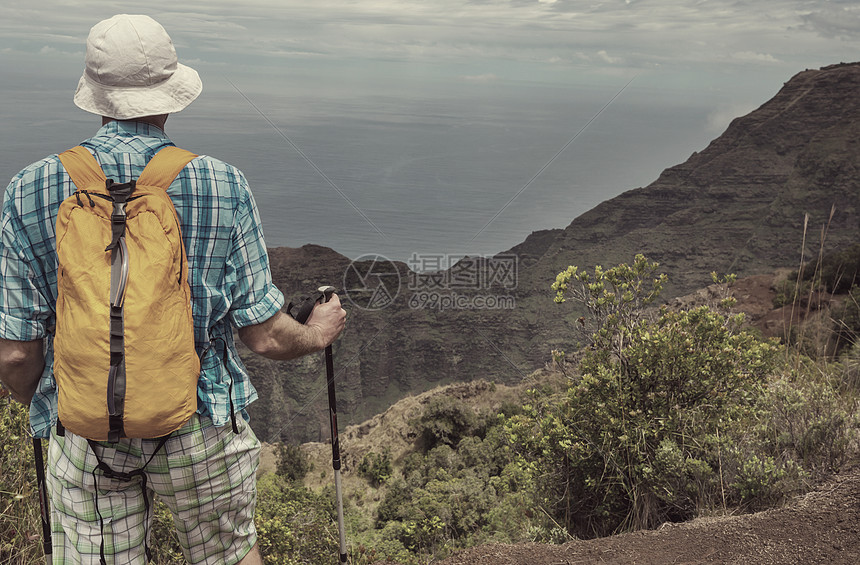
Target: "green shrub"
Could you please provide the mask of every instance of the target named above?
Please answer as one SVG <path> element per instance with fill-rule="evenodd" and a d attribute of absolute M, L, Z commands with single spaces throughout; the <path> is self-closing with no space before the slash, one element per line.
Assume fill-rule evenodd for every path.
<path fill-rule="evenodd" d="M 367 453 L 362 459 L 357 468 L 357 474 L 367 480 L 374 488 L 378 488 L 387 482 L 391 475 L 392 471 L 392 467 L 390 451 L 386 449 L 381 455 L 374 452 Z"/>
<path fill-rule="evenodd" d="M 822 255 L 817 260 L 808 262 L 799 269 L 794 271 L 776 285 L 776 295 L 774 299 L 774 307 L 778 308 L 790 304 L 801 302 L 811 295 L 811 291 L 823 291 L 833 294 L 841 294 L 850 292 L 852 288 L 860 283 L 860 244 L 855 244 L 840 250 L 832 251 Z"/>
<path fill-rule="evenodd" d="M 786 475 L 786 469 L 778 465 L 772 456 L 766 456 L 761 459 L 755 454 L 748 459 L 743 461 L 735 479 L 731 486 L 737 490 L 742 500 L 747 503 L 755 501 L 757 507 L 765 507 L 768 503 L 779 502 L 784 497 L 774 489 L 774 485 L 779 483 Z"/>
<path fill-rule="evenodd" d="M 258 499 L 255 517 L 259 546 L 265 565 L 293 565 L 331 562 L 339 552 L 336 527 L 333 528 L 335 514 L 333 505 L 334 497 L 324 490 L 322 494 L 315 494 L 294 482 L 276 474 L 268 474 L 260 478 L 257 485 Z"/>
<path fill-rule="evenodd" d="M 307 455 L 299 446 L 281 443 L 277 448 L 276 459 L 276 474 L 281 476 L 290 481 L 302 481 L 308 472 L 312 470 Z"/>
<path fill-rule="evenodd" d="M 816 287 L 820 287 L 824 290 L 834 294 L 846 292 L 853 286 L 860 283 L 860 242 L 839 250 L 832 251 L 823 255 L 816 261 L 811 261 L 805 264 L 800 270 L 800 280 L 811 282 Z M 796 270 L 790 278 L 795 279 L 799 276 Z"/>
<path fill-rule="evenodd" d="M 607 270 L 597 267 L 592 275 L 573 267 L 561 273 L 553 286 L 559 302 L 570 295 L 589 311 L 592 334 L 579 368 L 580 374 L 562 398 L 536 398 L 523 415 L 510 418 L 506 430 L 519 449 L 522 462 L 534 470 L 540 499 L 557 521 L 579 536 L 605 535 L 621 530 L 655 527 L 663 522 L 690 519 L 704 502 L 714 497 L 720 486 L 720 462 L 731 429 L 728 423 L 746 417 L 764 393 L 766 381 L 774 368 L 777 348 L 741 330 L 742 316 L 729 317 L 705 307 L 678 312 L 663 309 L 653 321 L 642 308 L 657 297 L 667 277 L 654 275 L 657 266 L 638 255 L 633 266 L 621 265 Z"/>
<path fill-rule="evenodd" d="M 788 457 L 815 479 L 819 480 L 838 470 L 847 458 L 856 434 L 858 419 L 856 408 L 856 399 L 840 396 L 841 378 L 829 374 L 830 369 L 836 370 L 837 366 L 815 364 L 808 360 L 804 365 L 785 368 L 785 377 L 772 381 L 762 402 L 762 412 L 758 432 L 766 452 L 784 459 Z"/>
<path fill-rule="evenodd" d="M 402 459 L 400 473 L 386 483 L 376 514 L 376 527 L 380 537 L 394 546 L 404 548 L 416 559 L 440 558 L 450 550 L 487 542 L 514 543 L 528 540 L 528 530 L 532 525 L 546 526 L 543 514 L 539 514 L 532 506 L 531 480 L 513 460 L 513 456 L 503 426 L 504 419 L 497 416 L 487 417 L 477 414 L 460 401 L 445 400 L 442 411 L 432 407 L 426 413 L 442 413 L 447 420 L 451 413 L 466 413 L 470 425 L 460 428 L 467 431 L 452 445 L 442 442 L 427 450 L 422 445 Z M 440 427 L 428 426 L 435 430 Z"/>
<path fill-rule="evenodd" d="M 480 421 L 473 409 L 460 399 L 444 396 L 437 396 L 430 400 L 419 419 L 413 423 L 425 451 L 429 451 L 439 445 L 456 446 L 462 438 L 474 432 L 479 425 Z"/>
<path fill-rule="evenodd" d="M 398 477 L 389 482 L 386 486 L 385 493 L 377 509 L 377 528 L 384 528 L 386 523 L 391 522 L 399 522 L 408 517 L 408 513 L 412 502 L 413 488 L 402 478 Z"/>
<path fill-rule="evenodd" d="M 860 335 L 860 285 L 855 285 L 850 290 L 846 297 L 842 308 L 837 310 L 834 317 L 836 321 L 836 330 L 840 340 L 850 346 L 858 343 Z"/>
<path fill-rule="evenodd" d="M 178 539 L 178 535 L 171 512 L 165 504 L 155 497 L 152 527 L 150 534 L 150 548 L 152 553 L 154 565 L 181 565 L 186 563 Z"/>

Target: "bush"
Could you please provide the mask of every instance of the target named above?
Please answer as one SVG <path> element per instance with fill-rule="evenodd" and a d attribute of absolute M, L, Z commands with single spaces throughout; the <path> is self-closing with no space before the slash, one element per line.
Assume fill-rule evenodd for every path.
<path fill-rule="evenodd" d="M 155 496 L 152 527 L 150 534 L 150 548 L 152 552 L 154 565 L 181 565 L 185 563 L 172 515 L 168 507 Z"/>
<path fill-rule="evenodd" d="M 290 481 L 302 481 L 307 474 L 312 469 L 306 453 L 298 446 L 290 444 L 285 444 L 281 443 L 278 447 L 276 457 L 276 474 Z"/>
<path fill-rule="evenodd" d="M 860 282 L 860 244 L 855 244 L 842 250 L 834 251 L 821 255 L 816 261 L 807 262 L 801 268 L 790 273 L 786 279 L 777 284 L 773 307 L 777 308 L 791 304 L 803 303 L 812 296 L 815 291 L 823 291 L 833 294 L 847 293 Z"/>
<path fill-rule="evenodd" d="M 421 440 L 425 452 L 430 450 L 439 445 L 456 446 L 460 440 L 475 431 L 479 424 L 479 419 L 473 409 L 460 399 L 444 396 L 438 396 L 430 400 L 421 417 L 413 424 Z"/>
<path fill-rule="evenodd" d="M 533 467 L 539 490 L 539 499 L 559 522 L 579 536 L 601 536 L 624 530 L 655 527 L 663 522 L 685 520 L 695 516 L 699 506 L 716 496 L 720 485 L 720 466 L 732 431 L 729 423 L 746 417 L 764 393 L 766 381 L 774 369 L 777 349 L 773 343 L 764 342 L 741 330 L 742 316 L 729 317 L 705 307 L 679 312 L 663 309 L 653 321 L 642 308 L 657 297 L 666 276 L 654 276 L 657 266 L 638 255 L 633 266 L 622 265 L 606 270 L 596 267 L 593 275 L 572 267 L 560 274 L 554 286 L 559 303 L 569 293 L 590 312 L 592 336 L 579 368 L 580 374 L 561 399 L 536 397 L 524 415 L 511 418 L 506 429 L 518 447 L 522 463 Z"/>
<path fill-rule="evenodd" d="M 392 466 L 391 462 L 390 451 L 386 450 L 381 455 L 371 451 L 363 457 L 357 468 L 357 474 L 367 480 L 374 488 L 378 488 L 389 480 L 392 472 Z"/>
<path fill-rule="evenodd" d="M 846 297 L 843 307 L 837 312 L 836 331 L 841 341 L 847 344 L 849 348 L 859 342 L 858 337 L 860 337 L 860 285 L 855 285 L 850 290 Z"/>
<path fill-rule="evenodd" d="M 800 270 L 800 280 L 813 283 L 812 285 L 833 294 L 846 292 L 860 281 L 860 242 L 841 250 L 831 251 L 820 257 L 818 261 L 805 264 Z M 790 278 L 796 280 L 799 272 L 795 271 Z"/>
<path fill-rule="evenodd" d="M 855 437 L 858 420 L 855 400 L 840 396 L 841 378 L 829 375 L 830 369 L 837 369 L 826 365 L 818 366 L 807 359 L 805 364 L 795 367 L 787 367 L 783 378 L 774 380 L 770 385 L 762 402 L 762 415 L 758 431 L 765 451 L 771 455 L 785 459 L 789 457 L 814 479 L 819 480 L 838 470 L 845 461 Z"/>
<path fill-rule="evenodd" d="M 761 458 L 756 453 L 742 461 L 731 487 L 737 491 L 742 502 L 755 509 L 765 508 L 782 501 L 788 493 L 780 490 L 778 486 L 789 472 L 785 466 L 778 464 L 773 456 L 765 456 Z"/>
<path fill-rule="evenodd" d="M 336 516 L 332 498 L 323 493 L 318 495 L 278 474 L 267 474 L 258 480 L 258 500 L 255 517 L 259 547 L 266 565 L 293 565 L 330 562 L 339 552 L 336 527 L 332 528 Z"/>
<path fill-rule="evenodd" d="M 449 398 L 426 409 L 425 415 L 441 413 L 448 423 L 434 427 L 428 418 L 420 419 L 425 428 L 450 430 L 451 414 L 467 414 L 456 422 L 470 422 L 457 429 L 465 430 L 453 446 L 443 441 L 425 451 L 423 445 L 403 458 L 401 473 L 386 483 L 376 514 L 376 527 L 379 536 L 394 547 L 402 547 L 419 561 L 432 557 L 438 559 L 451 550 L 491 541 L 505 543 L 526 541 L 528 529 L 532 526 L 547 527 L 542 516 L 533 510 L 529 479 L 514 462 L 502 424 L 505 419 L 495 416 L 489 418 L 476 413 L 461 401 Z"/>

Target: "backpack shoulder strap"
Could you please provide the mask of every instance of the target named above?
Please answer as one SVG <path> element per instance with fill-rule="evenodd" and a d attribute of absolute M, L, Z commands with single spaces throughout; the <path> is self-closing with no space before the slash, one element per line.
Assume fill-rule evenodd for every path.
<path fill-rule="evenodd" d="M 167 146 L 160 150 L 149 162 L 137 180 L 137 184 L 147 186 L 155 186 L 160 187 L 166 190 L 176 177 L 189 162 L 198 156 L 186 150 L 172 146 Z"/>
<path fill-rule="evenodd" d="M 82 146 L 76 146 L 58 155 L 65 169 L 78 189 L 82 190 L 94 185 L 99 185 L 100 188 L 104 188 L 106 178 L 99 164 L 90 152 Z"/>

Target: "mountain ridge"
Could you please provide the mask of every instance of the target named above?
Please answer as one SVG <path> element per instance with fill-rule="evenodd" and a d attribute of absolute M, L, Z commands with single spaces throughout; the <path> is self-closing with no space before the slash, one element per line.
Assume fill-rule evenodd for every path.
<path fill-rule="evenodd" d="M 798 73 L 771 99 L 746 116 L 735 118 L 724 132 L 700 152 L 694 152 L 686 162 L 668 168 L 648 187 L 629 190 L 575 218 L 555 239 L 540 258 L 560 271 L 568 265 L 571 250 L 589 245 L 601 250 L 601 256 L 614 258 L 606 263 L 626 262 L 631 257 L 630 240 L 642 244 L 640 250 L 672 272 L 692 271 L 699 274 L 699 287 L 708 283 L 701 273 L 737 271 L 742 277 L 789 265 L 773 259 L 768 248 L 777 247 L 799 249 L 802 240 L 803 215 L 791 216 L 800 199 L 809 214 L 809 226 L 823 226 L 834 204 L 837 212 L 832 222 L 834 243 L 842 243 L 858 232 L 857 142 L 860 137 L 860 108 L 854 95 L 860 87 L 860 67 L 857 63 L 836 65 Z M 696 284 L 688 277 L 680 286 L 676 277 L 672 277 L 677 288 L 670 293 L 689 291 Z M 717 231 L 710 239 L 699 237 L 690 231 L 706 226 Z M 681 255 L 707 257 L 709 266 L 695 260 L 679 261 Z M 733 201 L 735 216 L 720 213 L 720 207 Z M 678 240 L 673 246 L 664 239 L 670 233 Z M 607 240 L 620 248 L 614 252 L 604 244 Z M 711 243 L 705 251 L 696 246 Z"/>

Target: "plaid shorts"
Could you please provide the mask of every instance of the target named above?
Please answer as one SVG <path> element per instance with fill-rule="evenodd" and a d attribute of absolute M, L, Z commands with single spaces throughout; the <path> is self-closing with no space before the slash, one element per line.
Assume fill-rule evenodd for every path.
<path fill-rule="evenodd" d="M 240 434 L 234 434 L 229 424 L 220 428 L 214 427 L 209 419 L 195 414 L 189 423 L 172 435 L 146 466 L 147 496 L 150 502 L 155 492 L 171 511 L 185 558 L 189 563 L 232 564 L 241 560 L 256 543 L 256 532 L 253 521 L 256 498 L 256 471 L 259 463 L 260 445 L 249 425 L 241 417 L 237 418 Z M 53 558 L 55 564 L 98 564 L 102 541 L 107 563 L 126 564 L 145 563 L 145 545 L 151 524 L 152 504 L 148 514 L 139 476 L 128 482 L 103 477 L 100 471 L 93 475 L 97 460 L 85 439 L 66 430 L 64 438 L 57 435 L 54 429 L 49 446 L 47 480 L 52 510 Z M 100 459 L 114 470 L 128 472 L 140 468 L 149 460 L 158 444 L 157 440 L 123 439 L 117 444 L 97 443 Z"/>

